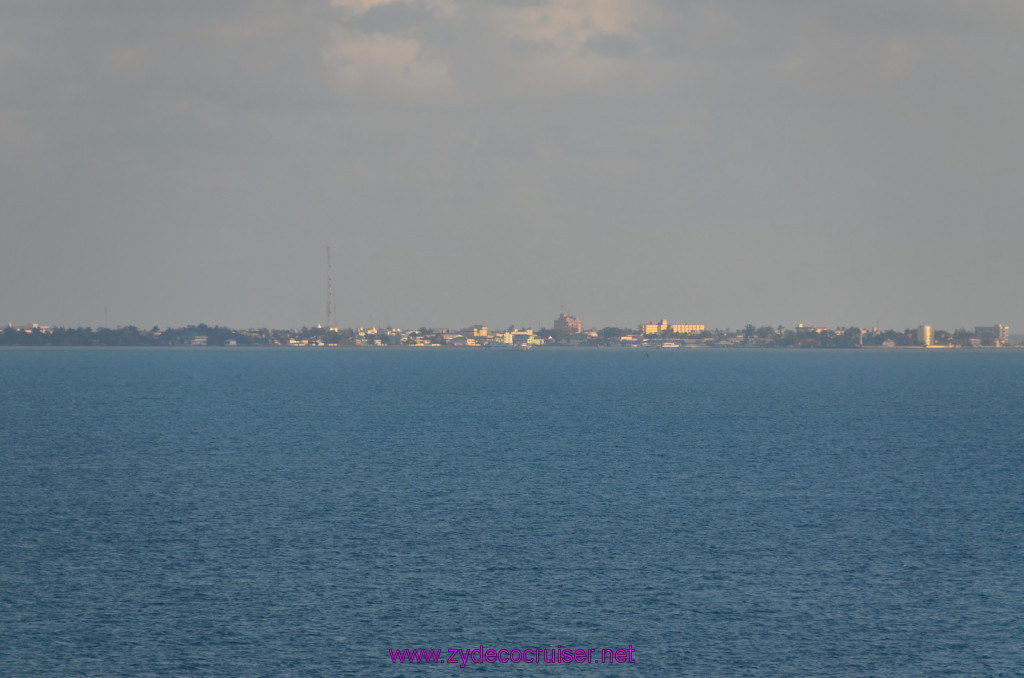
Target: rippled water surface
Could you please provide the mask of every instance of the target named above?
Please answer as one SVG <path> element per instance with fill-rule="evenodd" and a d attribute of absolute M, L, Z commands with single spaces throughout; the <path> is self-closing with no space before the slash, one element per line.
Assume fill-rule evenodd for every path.
<path fill-rule="evenodd" d="M 1024 659 L 1024 352 L 627 350 L 257 350 L 187 349 L 0 350 L 0 675 L 558 675 L 715 676 L 1022 675 Z M 393 667 L 388 648 L 555 648 L 635 648 L 633 665 L 485 664 Z"/>

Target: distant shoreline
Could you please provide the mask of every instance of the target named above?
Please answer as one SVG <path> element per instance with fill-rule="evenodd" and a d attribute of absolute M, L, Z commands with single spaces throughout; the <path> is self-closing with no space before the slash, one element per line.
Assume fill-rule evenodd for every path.
<path fill-rule="evenodd" d="M 971 330 L 960 328 L 951 333 L 926 326 L 899 331 L 848 327 L 830 328 L 799 325 L 793 328 L 746 325 L 743 329 L 707 329 L 702 325 L 672 325 L 667 322 L 641 324 L 638 328 L 605 327 L 600 329 L 583 329 L 577 317 L 556 318 L 553 328 L 518 328 L 496 329 L 481 325 L 460 329 L 422 327 L 418 329 L 307 327 L 297 330 L 254 328 L 240 330 L 203 324 L 172 328 L 122 326 L 115 329 L 50 327 L 37 324 L 0 329 L 0 347 L 11 346 L 234 348 L 247 346 L 305 348 L 379 347 L 529 349 L 540 347 L 630 348 L 655 349 L 734 348 L 753 349 L 783 348 L 862 349 L 917 349 L 1004 348 L 1022 345 L 1020 337 L 1012 337 L 1006 325 L 976 326 Z"/>
<path fill-rule="evenodd" d="M 69 345 L 36 344 L 0 344 L 0 351 L 47 350 L 140 350 L 188 352 L 272 350 L 285 352 L 336 351 L 355 351 L 364 352 L 438 350 L 461 352 L 487 352 L 491 353 L 518 352 L 509 347 L 489 345 L 479 346 L 449 346 L 436 344 L 383 346 L 349 345 L 341 346 L 296 346 L 259 344 L 231 346 L 217 345 L 194 346 L 176 345 Z M 752 352 L 769 351 L 797 351 L 801 352 L 826 351 L 859 351 L 882 352 L 891 351 L 966 352 L 1022 350 L 1024 345 L 964 347 L 956 346 L 873 346 L 851 347 L 791 346 L 763 346 L 741 345 L 726 346 L 702 345 L 673 348 L 665 348 L 657 346 L 573 345 L 554 344 L 536 346 L 531 350 L 550 351 L 602 351 L 645 352 L 736 351 Z"/>

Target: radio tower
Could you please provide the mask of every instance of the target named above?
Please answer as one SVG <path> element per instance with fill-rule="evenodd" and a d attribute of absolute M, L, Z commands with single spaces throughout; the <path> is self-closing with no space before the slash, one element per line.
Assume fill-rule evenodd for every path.
<path fill-rule="evenodd" d="M 332 271 L 331 266 L 331 249 L 328 245 L 326 248 L 327 274 L 327 291 L 326 314 L 326 319 L 325 336 L 331 331 L 331 319 L 333 307 L 333 292 L 331 275 Z"/>

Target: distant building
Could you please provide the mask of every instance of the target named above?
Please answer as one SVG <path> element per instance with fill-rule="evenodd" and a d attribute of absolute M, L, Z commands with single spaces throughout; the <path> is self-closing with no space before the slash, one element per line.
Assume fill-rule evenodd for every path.
<path fill-rule="evenodd" d="M 508 333 L 511 345 L 532 345 L 542 343 L 534 334 L 532 329 L 527 329 L 523 330 L 518 330 Z"/>
<path fill-rule="evenodd" d="M 663 318 L 658 322 L 651 321 L 651 322 L 641 324 L 639 329 L 641 334 L 646 335 L 664 333 L 668 328 L 668 320 Z"/>
<path fill-rule="evenodd" d="M 926 325 L 922 325 L 917 328 L 917 342 L 923 346 L 928 347 L 932 345 L 933 334 L 931 326 Z"/>
<path fill-rule="evenodd" d="M 1009 327 L 1001 324 L 997 324 L 992 326 L 975 326 L 974 333 L 983 345 L 990 345 L 1001 346 L 1009 343 Z"/>
<path fill-rule="evenodd" d="M 9 324 L 8 327 L 18 332 L 22 332 L 28 334 L 36 333 L 43 334 L 53 334 L 52 327 L 40 325 L 37 323 L 32 323 L 31 325 L 15 327 Z"/>
<path fill-rule="evenodd" d="M 670 334 L 680 334 L 701 333 L 705 331 L 705 325 L 701 324 L 669 324 L 667 330 Z"/>
<path fill-rule="evenodd" d="M 569 316 L 563 313 L 554 321 L 554 330 L 557 335 L 568 337 L 582 332 L 582 321 L 577 317 L 573 316 Z"/>
<path fill-rule="evenodd" d="M 649 335 L 669 333 L 674 334 L 680 334 L 699 333 L 705 331 L 705 326 L 701 324 L 670 324 L 666 318 L 659 321 L 646 323 L 640 325 L 640 333 L 644 335 Z"/>

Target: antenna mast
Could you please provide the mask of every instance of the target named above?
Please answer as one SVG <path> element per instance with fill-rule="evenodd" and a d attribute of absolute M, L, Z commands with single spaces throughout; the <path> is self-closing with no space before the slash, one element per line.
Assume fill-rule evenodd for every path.
<path fill-rule="evenodd" d="M 333 307 L 333 293 L 331 273 L 332 273 L 331 262 L 331 249 L 328 245 L 326 249 L 327 275 L 327 291 L 326 314 L 326 320 L 325 335 L 330 332 L 331 326 L 331 319 Z"/>

